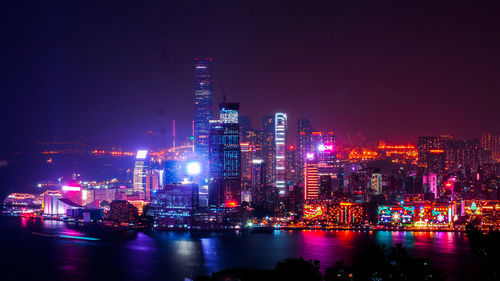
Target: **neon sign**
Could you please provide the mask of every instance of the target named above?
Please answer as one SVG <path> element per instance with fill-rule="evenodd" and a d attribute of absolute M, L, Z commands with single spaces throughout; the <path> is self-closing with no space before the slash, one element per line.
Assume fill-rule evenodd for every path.
<path fill-rule="evenodd" d="M 62 186 L 62 190 L 65 191 L 81 191 L 81 187 L 75 186 Z"/>
<path fill-rule="evenodd" d="M 333 149 L 333 145 L 329 144 L 320 144 L 318 147 L 318 151 L 332 151 Z"/>

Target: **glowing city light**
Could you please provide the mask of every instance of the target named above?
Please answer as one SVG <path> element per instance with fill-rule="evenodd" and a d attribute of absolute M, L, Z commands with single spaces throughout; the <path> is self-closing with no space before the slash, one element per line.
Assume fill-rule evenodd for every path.
<path fill-rule="evenodd" d="M 318 147 L 318 151 L 322 151 L 321 152 L 325 151 L 329 151 L 333 150 L 333 145 L 320 144 Z"/>
<path fill-rule="evenodd" d="M 191 176 L 197 175 L 200 174 L 201 170 L 201 166 L 199 162 L 191 162 L 187 164 L 187 174 Z"/>
<path fill-rule="evenodd" d="M 64 191 L 81 191 L 81 187 L 75 186 L 62 186 L 61 190 L 62 189 Z"/>
<path fill-rule="evenodd" d="M 65 235 L 58 235 L 58 237 L 70 239 L 83 240 L 93 241 L 97 241 L 101 239 L 97 238 L 87 237 L 81 236 Z"/>
<path fill-rule="evenodd" d="M 229 200 L 226 202 L 226 206 L 230 208 L 234 208 L 238 206 L 238 203 L 234 200 Z"/>
<path fill-rule="evenodd" d="M 146 159 L 146 155 L 147 157 L 148 150 L 138 150 L 137 152 L 136 159 Z"/>

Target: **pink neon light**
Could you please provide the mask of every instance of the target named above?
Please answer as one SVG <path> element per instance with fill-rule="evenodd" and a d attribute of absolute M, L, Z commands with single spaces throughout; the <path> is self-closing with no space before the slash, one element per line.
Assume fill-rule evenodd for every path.
<path fill-rule="evenodd" d="M 62 190 L 65 191 L 81 191 L 81 187 L 75 186 L 62 186 Z"/>

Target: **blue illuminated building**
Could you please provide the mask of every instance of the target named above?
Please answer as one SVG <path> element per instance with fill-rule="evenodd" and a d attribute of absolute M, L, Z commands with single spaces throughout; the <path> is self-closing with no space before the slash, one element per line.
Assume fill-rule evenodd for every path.
<path fill-rule="evenodd" d="M 217 207 L 232 207 L 240 204 L 241 200 L 241 156 L 239 134 L 239 125 L 238 121 L 239 103 L 222 103 L 220 106 L 220 120 L 213 120 L 210 135 L 210 147 L 209 164 L 210 174 L 209 197 L 209 205 Z"/>
<path fill-rule="evenodd" d="M 198 158 L 207 160 L 209 152 L 209 135 L 211 127 L 209 122 L 212 118 L 212 98 L 213 94 L 211 72 L 211 59 L 197 59 L 195 61 L 195 74 L 194 89 L 195 93 L 194 114 L 194 140 L 195 152 Z"/>
<path fill-rule="evenodd" d="M 178 161 L 174 160 L 167 160 L 163 162 L 162 161 L 163 171 L 164 169 L 163 176 L 163 184 L 174 184 L 179 182 L 180 181 L 179 172 L 179 165 Z"/>
<path fill-rule="evenodd" d="M 182 182 L 184 183 L 172 184 L 167 184 L 163 189 L 158 191 L 153 195 L 153 199 L 151 203 L 151 211 L 154 218 L 154 226 L 158 228 L 190 228 L 192 225 L 194 213 L 199 203 L 198 195 L 199 189 L 197 184 L 190 182 Z"/>

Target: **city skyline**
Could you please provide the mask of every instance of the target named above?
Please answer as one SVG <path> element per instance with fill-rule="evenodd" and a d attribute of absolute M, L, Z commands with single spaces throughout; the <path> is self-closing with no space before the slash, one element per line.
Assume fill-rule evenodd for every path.
<path fill-rule="evenodd" d="M 10 132 L 2 147 L 14 147 L 18 142 L 51 139 L 74 140 L 83 136 L 92 143 L 117 144 L 128 147 L 136 147 L 148 142 L 164 147 L 171 146 L 172 120 L 176 120 L 178 136 L 189 136 L 191 131 L 193 87 L 192 62 L 195 57 L 213 57 L 214 105 L 221 101 L 223 87 L 229 101 L 241 103 L 241 115 L 250 115 L 253 127 L 258 127 L 263 116 L 280 112 L 288 113 L 290 131 L 295 132 L 298 118 L 310 118 L 316 130 L 332 130 L 341 134 L 350 134 L 360 131 L 370 138 L 386 137 L 402 142 L 414 141 L 420 135 L 450 134 L 460 137 L 480 137 L 481 132 L 488 131 L 498 134 L 499 115 L 495 105 L 499 103 L 499 87 L 495 80 L 499 40 L 494 32 L 500 25 L 495 16 L 496 8 L 477 4 L 458 4 L 442 3 L 424 8 L 423 4 L 374 5 L 332 4 L 306 7 L 307 14 L 295 2 L 286 7 L 271 5 L 265 11 L 235 3 L 230 5 L 186 4 L 165 4 L 159 7 L 141 7 L 137 13 L 131 13 L 132 7 L 125 2 L 117 11 L 106 5 L 95 11 L 77 3 L 33 4 L 32 9 L 11 3 L 12 13 L 5 18 L 14 22 L 6 31 L 13 39 L 3 46 L 5 66 L 13 66 L 2 70 L 2 91 L 7 93 L 2 111 L 2 129 Z M 77 13 L 97 19 L 81 28 L 85 18 L 73 17 Z M 206 24 L 204 34 L 195 29 L 202 23 Z M 207 21 L 209 13 L 217 15 L 219 20 Z M 37 9 L 47 12 L 37 18 L 33 16 Z M 32 23 L 40 23 L 40 31 L 34 28 Z M 258 13 L 261 20 L 257 21 L 251 16 Z M 168 20 L 164 20 L 162 12 L 168 12 Z M 288 136 L 294 144 L 295 133 Z M 54 39 L 47 43 L 43 38 Z"/>
<path fill-rule="evenodd" d="M 1 280 L 151 280 L 220 281 L 285 280 L 289 281 L 380 280 L 497 280 L 500 245 L 500 4 L 486 2 L 428 1 L 217 1 L 107 2 L 49 0 L 45 1 L 12 1 L 2 6 L 2 43 L 0 47 L 0 121 L 0 237 L 8 254 L 0 263 Z"/>

